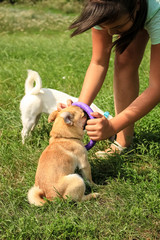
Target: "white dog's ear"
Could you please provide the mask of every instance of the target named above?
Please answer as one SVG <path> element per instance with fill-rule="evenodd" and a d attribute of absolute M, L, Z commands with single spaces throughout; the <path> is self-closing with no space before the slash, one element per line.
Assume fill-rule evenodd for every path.
<path fill-rule="evenodd" d="M 48 120 L 49 123 L 53 122 L 56 118 L 58 113 L 57 109 L 56 111 L 53 112 L 49 115 Z"/>
<path fill-rule="evenodd" d="M 73 115 L 69 112 L 64 112 L 59 115 L 64 119 L 65 123 L 69 125 L 73 125 Z"/>

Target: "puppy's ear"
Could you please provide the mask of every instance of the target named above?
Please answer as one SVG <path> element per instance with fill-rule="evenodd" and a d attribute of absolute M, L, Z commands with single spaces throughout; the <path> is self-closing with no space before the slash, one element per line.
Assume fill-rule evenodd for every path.
<path fill-rule="evenodd" d="M 48 120 L 49 123 L 53 122 L 56 118 L 58 113 L 57 109 L 56 111 L 53 112 L 49 115 Z"/>
<path fill-rule="evenodd" d="M 69 112 L 64 112 L 59 115 L 64 119 L 65 123 L 69 125 L 73 125 L 73 115 Z"/>

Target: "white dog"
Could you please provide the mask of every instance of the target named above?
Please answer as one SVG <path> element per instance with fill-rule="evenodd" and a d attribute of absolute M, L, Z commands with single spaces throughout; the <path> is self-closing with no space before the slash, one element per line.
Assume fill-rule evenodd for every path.
<path fill-rule="evenodd" d="M 21 132 L 22 140 L 23 145 L 29 132 L 33 130 L 37 123 L 42 113 L 50 114 L 51 113 L 55 110 L 57 109 L 57 105 L 58 103 L 62 103 L 66 104 L 67 100 L 70 99 L 74 102 L 78 102 L 78 98 L 69 95 L 63 92 L 48 88 L 42 88 L 42 83 L 41 79 L 39 75 L 36 71 L 28 70 L 28 76 L 25 82 L 25 95 L 22 99 L 20 103 L 21 118 L 22 122 L 23 128 Z M 102 115 L 105 113 L 94 104 L 91 104 L 91 106 L 92 110 L 101 113 Z M 34 87 L 34 83 L 35 81 L 36 85 Z"/>

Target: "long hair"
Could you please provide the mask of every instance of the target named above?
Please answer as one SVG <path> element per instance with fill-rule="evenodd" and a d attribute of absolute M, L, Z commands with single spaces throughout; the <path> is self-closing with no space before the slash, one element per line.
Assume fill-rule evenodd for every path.
<path fill-rule="evenodd" d="M 118 39 L 113 42 L 113 44 L 118 52 L 122 53 L 127 47 L 135 37 L 139 30 L 143 29 L 144 27 L 148 9 L 146 0 L 139 0 L 139 4 L 140 6 L 138 11 L 137 12 L 135 19 L 134 18 L 135 9 L 136 9 L 138 0 L 88 0 L 84 7 L 84 8 L 81 14 L 76 21 L 75 21 L 70 25 L 69 29 L 75 29 L 71 35 L 71 37 L 75 36 L 82 33 L 95 26 L 100 24 L 105 23 L 106 25 L 112 23 L 117 20 L 122 16 L 125 14 L 129 14 L 130 19 L 134 22 L 131 28 L 127 31 L 121 34 L 121 35 Z"/>

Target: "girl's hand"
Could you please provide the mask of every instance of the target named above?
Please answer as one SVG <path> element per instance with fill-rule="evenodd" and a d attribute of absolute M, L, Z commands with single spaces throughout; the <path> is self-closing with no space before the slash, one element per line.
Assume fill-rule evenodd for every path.
<path fill-rule="evenodd" d="M 115 134 L 115 133 L 111 124 L 109 120 L 105 118 L 106 117 L 97 112 L 94 112 L 90 114 L 94 117 L 96 118 L 94 119 L 89 119 L 85 128 L 89 137 L 93 140 L 95 141 L 104 140 L 109 138 Z"/>
<path fill-rule="evenodd" d="M 65 108 L 71 106 L 73 102 L 69 99 L 67 100 L 67 104 L 59 103 L 57 105 L 57 110 L 60 111 Z"/>

